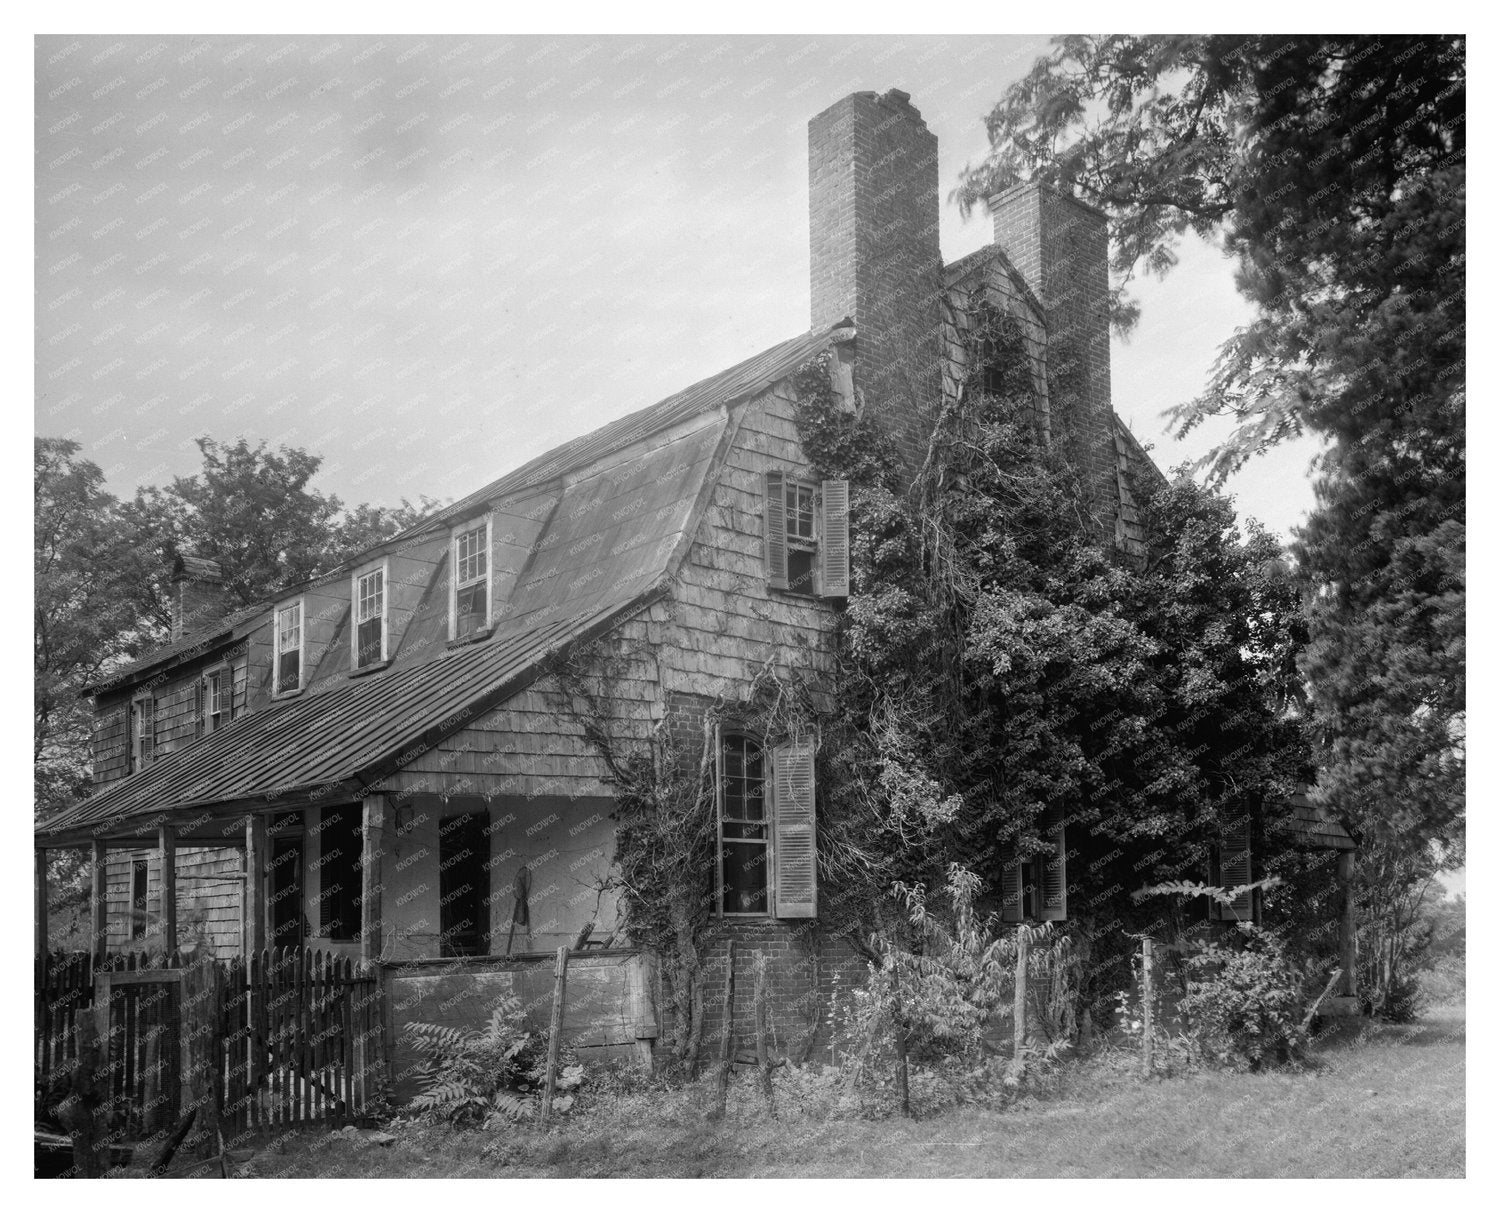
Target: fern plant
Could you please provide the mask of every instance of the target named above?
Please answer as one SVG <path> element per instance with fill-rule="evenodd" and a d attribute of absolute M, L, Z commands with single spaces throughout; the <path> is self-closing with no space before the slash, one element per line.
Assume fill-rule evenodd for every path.
<path fill-rule="evenodd" d="M 505 996 L 497 1003 L 484 1027 L 478 1030 L 420 1022 L 409 1023 L 402 1029 L 405 1042 L 423 1057 L 420 1092 L 411 1102 L 412 1109 L 423 1119 L 459 1125 L 482 1124 L 496 1117 L 515 1121 L 530 1115 L 534 1105 L 533 1080 L 541 1042 L 525 1028 L 522 1005 L 516 996 Z"/>

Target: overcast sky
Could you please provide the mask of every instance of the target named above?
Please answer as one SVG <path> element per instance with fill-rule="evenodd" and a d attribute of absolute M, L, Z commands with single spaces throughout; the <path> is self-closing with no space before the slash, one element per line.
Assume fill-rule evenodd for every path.
<path fill-rule="evenodd" d="M 46 37 L 37 42 L 36 430 L 78 440 L 118 494 L 197 470 L 196 435 L 302 446 L 325 457 L 317 485 L 352 502 L 459 496 L 546 449 L 808 328 L 806 120 L 852 90 L 904 88 L 939 138 L 944 195 L 986 147 L 982 115 L 1045 46 L 1042 37 L 738 37 L 503 38 L 299 36 L 278 37 Z M 1143 321 L 1130 342 L 1113 348 L 1115 406 L 1166 467 L 1203 452 L 1212 434 L 1178 445 L 1163 433 L 1162 409 L 1198 393 L 1218 346 L 1246 316 L 1222 256 L 1198 246 L 1165 282 L 1142 284 Z M 1311 504 L 1305 445 L 1266 456 L 1231 484 L 1242 508 L 1284 534 Z M 989 223 L 944 202 L 942 248 L 949 261 L 989 242 Z"/>

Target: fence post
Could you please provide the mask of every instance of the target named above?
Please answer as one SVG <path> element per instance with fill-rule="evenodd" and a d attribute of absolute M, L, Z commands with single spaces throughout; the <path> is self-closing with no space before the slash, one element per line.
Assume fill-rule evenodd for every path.
<path fill-rule="evenodd" d="M 762 1091 L 770 1115 L 774 1119 L 776 1115 L 768 1043 L 767 975 L 768 967 L 766 953 L 758 952 L 756 956 L 755 979 L 753 1002 L 756 1054 Z"/>
<path fill-rule="evenodd" d="M 555 981 L 550 1025 L 544 1089 L 539 1123 L 545 1126 L 551 1116 L 561 1035 L 563 1026 L 566 980 L 569 950 L 565 944 L 557 949 L 554 971 Z"/>
<path fill-rule="evenodd" d="M 719 1119 L 724 1116 L 727 1103 L 727 1089 L 734 1044 L 734 969 L 736 942 L 730 939 L 727 948 L 726 992 L 724 1001 L 719 1068 L 716 1078 L 716 1093 L 715 1106 L 710 1113 L 710 1119 Z"/>
<path fill-rule="evenodd" d="M 1144 1074 L 1148 1079 L 1153 1073 L 1154 1008 L 1153 942 L 1149 936 L 1142 939 L 1142 983 L 1143 1037 L 1142 1060 Z"/>
<path fill-rule="evenodd" d="M 1014 1027 L 1013 1050 L 1013 1063 L 1018 1070 L 1022 1064 L 1026 1034 L 1026 995 L 1029 949 L 1029 936 L 1025 925 L 1017 929 L 1017 949 L 1013 1009 Z"/>

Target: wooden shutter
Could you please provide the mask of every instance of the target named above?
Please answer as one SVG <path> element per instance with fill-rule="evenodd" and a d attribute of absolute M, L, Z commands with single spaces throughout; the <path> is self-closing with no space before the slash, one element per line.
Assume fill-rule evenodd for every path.
<path fill-rule="evenodd" d="M 1249 885 L 1252 881 L 1251 840 L 1248 828 L 1224 834 L 1220 843 L 1219 884 L 1227 890 Z M 1218 903 L 1219 917 L 1226 921 L 1249 922 L 1253 921 L 1253 891 L 1245 891 L 1229 905 Z"/>
<path fill-rule="evenodd" d="M 148 696 L 139 701 L 141 732 L 140 740 L 141 768 L 148 766 L 154 761 L 155 727 L 154 696 Z"/>
<path fill-rule="evenodd" d="M 768 471 L 765 476 L 764 527 L 764 558 L 767 581 L 770 588 L 786 590 L 789 586 L 786 535 L 785 484 L 784 473 Z"/>
<path fill-rule="evenodd" d="M 1045 811 L 1042 823 L 1044 840 L 1048 842 L 1049 848 L 1041 858 L 1041 887 L 1039 891 L 1040 910 L 1039 917 L 1044 921 L 1061 921 L 1067 918 L 1066 830 L 1063 811 L 1060 807 Z"/>
<path fill-rule="evenodd" d="M 779 918 L 816 918 L 817 869 L 815 816 L 814 745 L 812 740 L 783 742 L 772 749 L 774 792 L 773 819 L 774 823 L 775 915 Z"/>
<path fill-rule="evenodd" d="M 820 595 L 829 598 L 847 598 L 849 594 L 850 571 L 849 524 L 849 484 L 847 480 L 825 480 L 821 486 L 822 508 L 822 533 L 819 545 L 820 571 Z"/>
<path fill-rule="evenodd" d="M 193 711 L 195 739 L 203 737 L 206 730 L 205 718 L 206 708 L 206 698 L 205 679 L 200 677 L 194 684 L 194 702 Z"/>
<path fill-rule="evenodd" d="M 1006 923 L 1020 924 L 1025 920 L 1024 878 L 1026 862 L 1018 858 L 1014 846 L 1007 846 L 1002 851 L 1001 886 L 1002 905 L 1001 910 L 1001 920 Z"/>

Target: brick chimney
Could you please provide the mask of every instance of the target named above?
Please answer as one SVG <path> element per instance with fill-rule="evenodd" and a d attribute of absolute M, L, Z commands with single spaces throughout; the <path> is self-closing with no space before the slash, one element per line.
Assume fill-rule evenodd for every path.
<path fill-rule="evenodd" d="M 1044 305 L 1048 334 L 1048 373 L 1053 434 L 1083 476 L 1088 496 L 1088 509 L 1112 542 L 1120 499 L 1111 397 L 1108 302 L 1109 287 L 1107 219 L 1103 212 L 1051 186 L 1022 182 L 987 199 L 994 223 L 995 241 Z"/>
<path fill-rule="evenodd" d="M 174 559 L 171 578 L 172 629 L 171 636 L 173 641 L 218 622 L 227 614 L 230 606 L 228 594 L 223 582 L 221 567 L 217 561 L 188 554 L 180 554 Z"/>
<path fill-rule="evenodd" d="M 893 89 L 881 95 L 866 91 L 848 95 L 809 122 L 809 165 L 812 328 L 823 331 L 851 317 L 856 329 L 855 383 L 866 404 L 888 426 L 909 468 L 920 465 L 940 402 L 940 278 L 938 144 L 905 92 Z"/>

